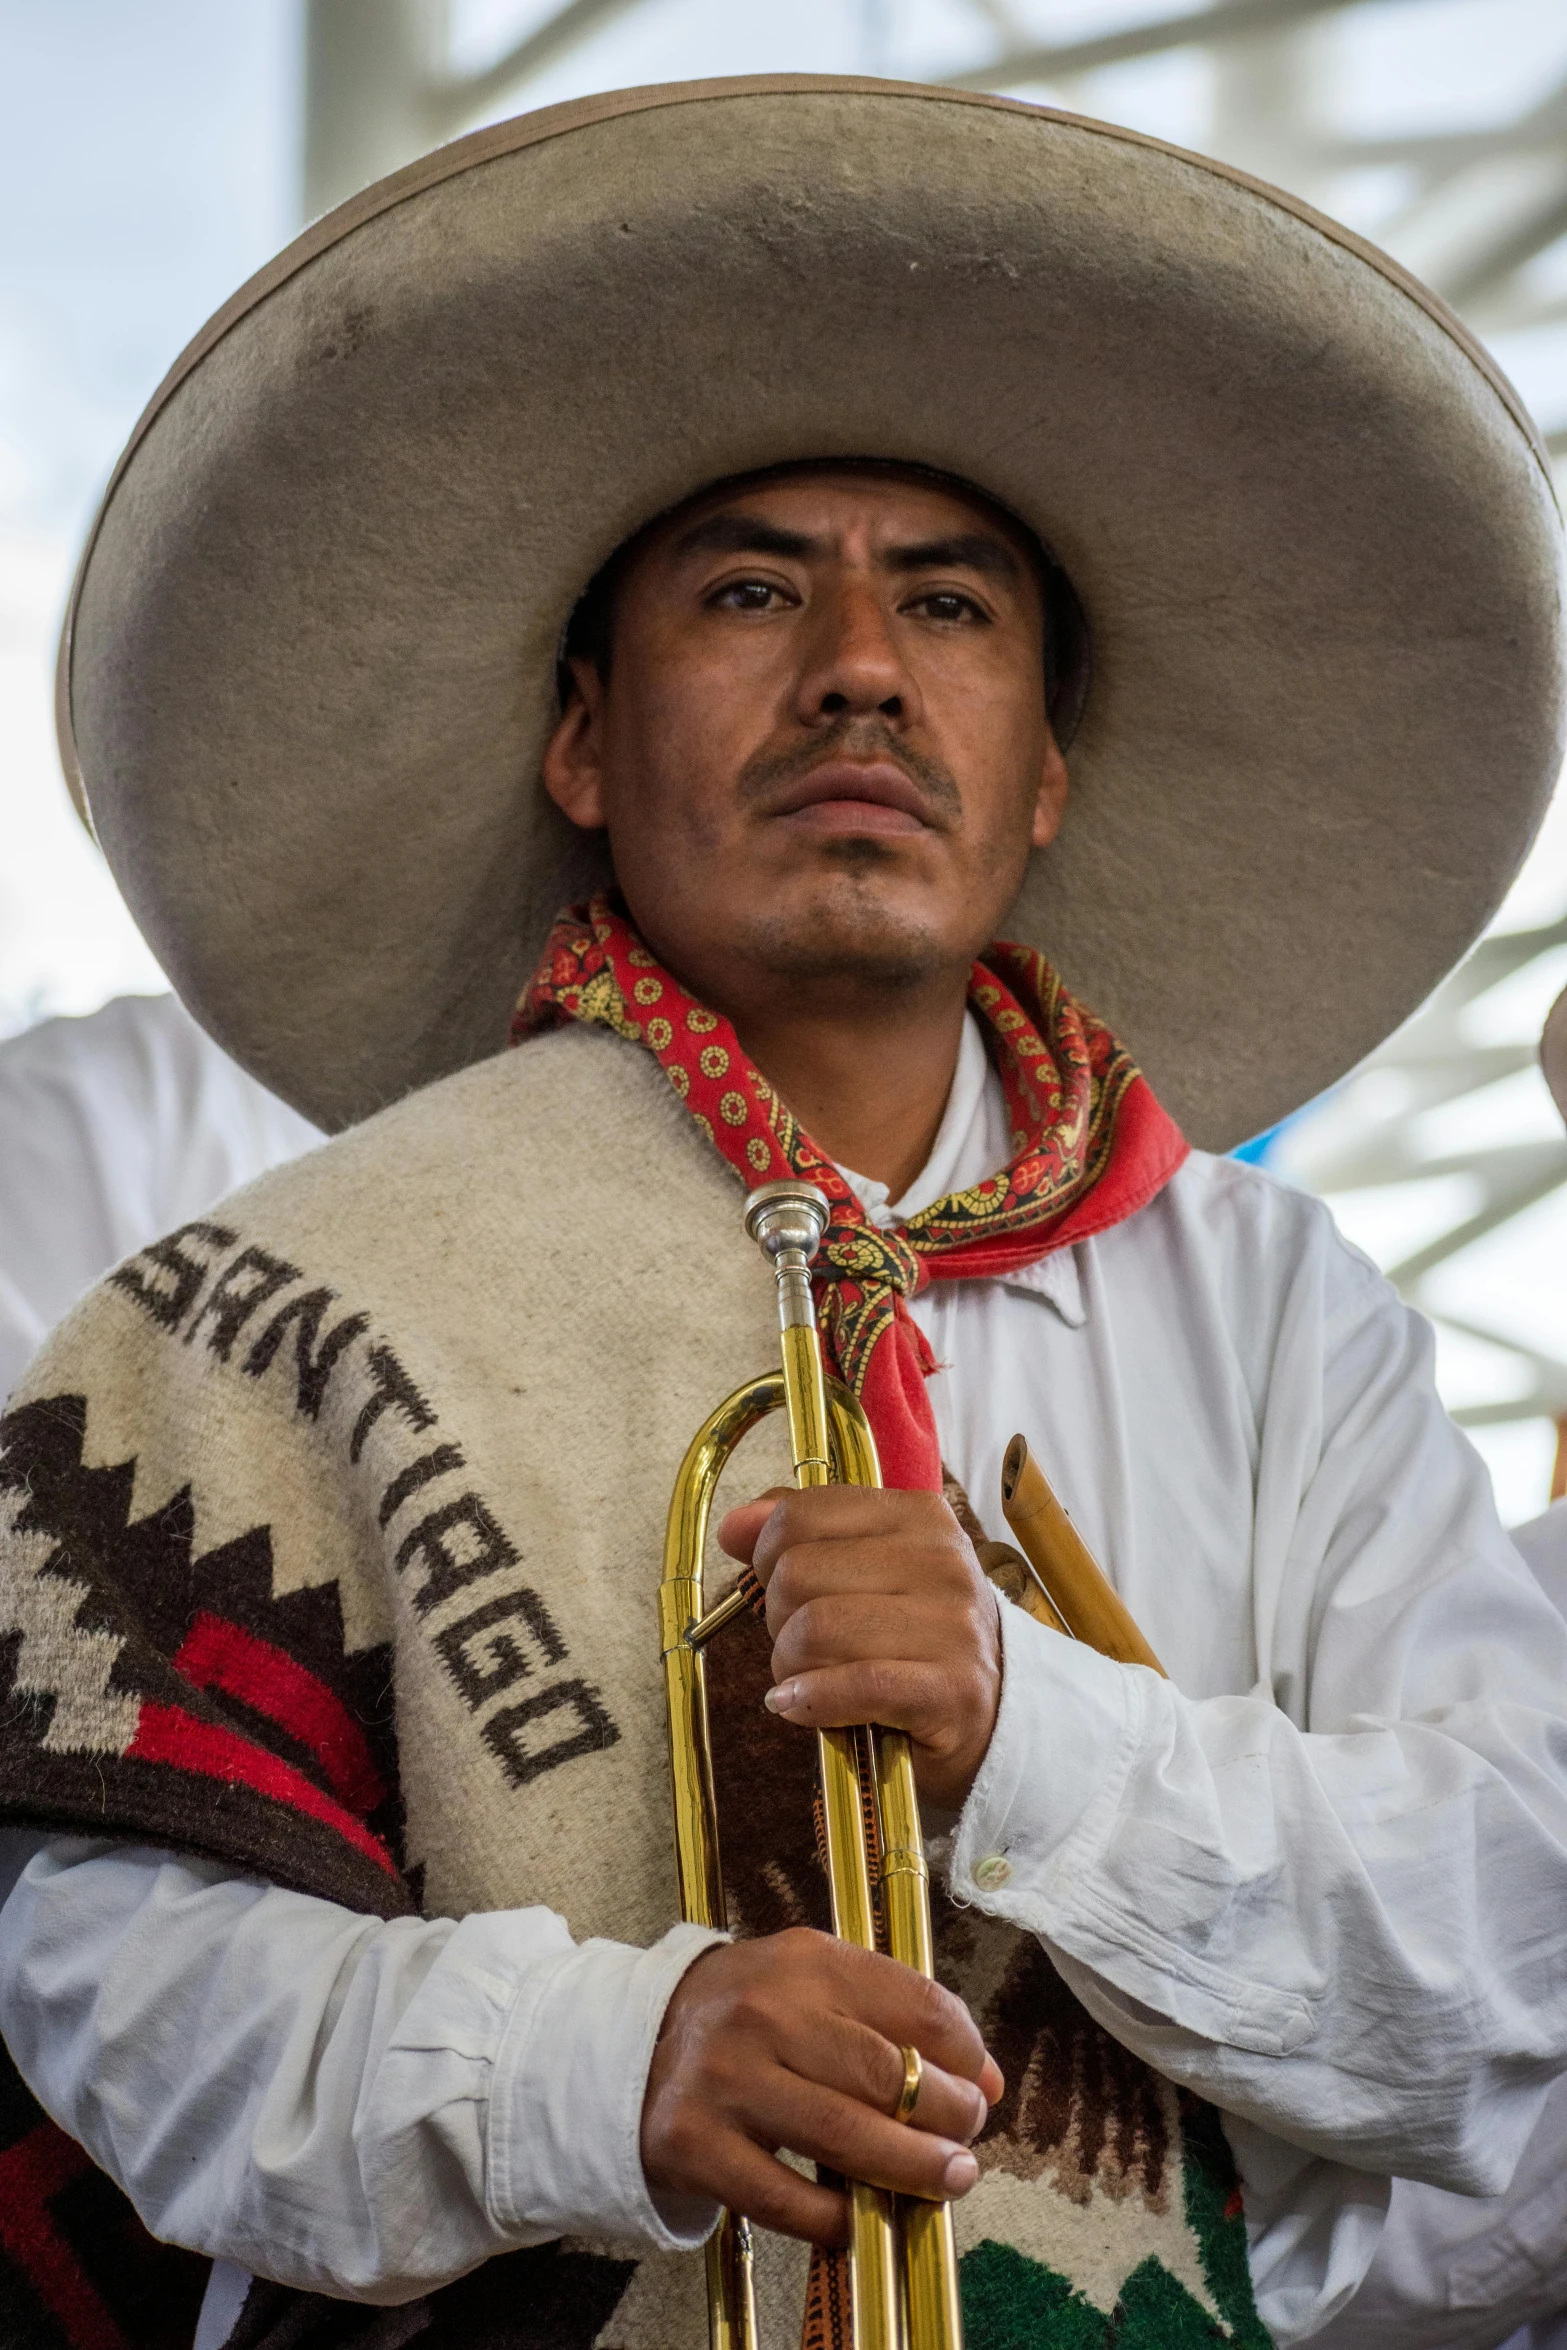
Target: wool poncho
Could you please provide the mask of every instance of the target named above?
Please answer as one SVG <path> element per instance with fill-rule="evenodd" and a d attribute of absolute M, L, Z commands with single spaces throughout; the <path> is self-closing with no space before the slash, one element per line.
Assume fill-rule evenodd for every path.
<path fill-rule="evenodd" d="M 737 1178 L 705 1145 L 649 1056 L 611 1034 L 576 1027 L 431 1087 L 129 1259 L 62 1325 L 13 1398 L 0 1450 L 0 1798 L 7 1820 L 194 1850 L 369 1913 L 447 1915 L 544 1902 L 582 1935 L 649 1943 L 677 1917 L 654 1598 L 669 1482 L 691 1430 L 718 1398 L 776 1357 L 772 1287 L 741 1227 Z M 982 2181 L 956 2211 L 969 2350 L 1265 2342 L 1251 2305 L 1239 2204 L 1217 2117 L 1161 2080 L 1086 2016 L 1030 1936 L 937 1898 L 938 1972 L 970 2001 L 1009 2084 L 978 2146 Z M 233 2339 L 250 2350 L 339 2343 L 694 2350 L 706 2339 L 701 2256 L 569 2242 L 501 2257 L 411 2310 L 372 2310 L 259 2282 Z M 826 1919 L 810 1821 L 811 1740 L 763 1713 L 768 1643 L 755 1627 L 709 1658 L 732 1918 L 742 1932 Z M 100 2349 L 158 2337 L 127 2307 L 136 2262 L 97 2265 L 53 2178 L 74 2170 L 58 2136 L 14 2095 L 9 2161 L 28 2178 L 37 2227 L 10 2231 L 18 2342 Z M 759 2278 L 766 2339 L 787 2344 L 797 2328 L 805 2248 L 764 2237 Z M 765 1427 L 738 1457 L 736 1497 L 780 1478 L 782 1438 Z"/>

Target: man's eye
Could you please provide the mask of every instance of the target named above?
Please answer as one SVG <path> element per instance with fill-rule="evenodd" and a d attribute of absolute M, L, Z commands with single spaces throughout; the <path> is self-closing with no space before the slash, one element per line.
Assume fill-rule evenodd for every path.
<path fill-rule="evenodd" d="M 942 622 L 959 621 L 984 617 L 979 607 L 972 599 L 955 591 L 931 591 L 916 600 L 912 608 L 929 618 Z"/>
<path fill-rule="evenodd" d="M 758 580 L 732 582 L 720 591 L 714 600 L 720 607 L 747 612 L 770 611 L 781 600 L 779 590 L 771 583 Z"/>

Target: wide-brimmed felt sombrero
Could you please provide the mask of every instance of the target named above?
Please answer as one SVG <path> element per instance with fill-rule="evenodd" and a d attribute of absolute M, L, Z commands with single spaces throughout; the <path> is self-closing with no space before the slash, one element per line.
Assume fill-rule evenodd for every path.
<path fill-rule="evenodd" d="M 1067 572 L 1088 624 L 1092 678 L 1069 757 L 1074 798 L 1058 844 L 1037 856 L 1010 921 L 1120 1033 L 1196 1141 L 1222 1147 L 1266 1126 L 1344 1072 L 1412 1010 L 1483 926 L 1527 848 L 1561 761 L 1561 528 L 1540 443 L 1507 381 L 1442 305 L 1383 255 L 1281 192 L 1132 132 L 1010 101 L 887 83 L 807 77 L 674 85 L 583 100 L 489 128 L 433 154 L 319 221 L 215 316 L 162 385 L 112 480 L 81 567 L 61 654 L 61 742 L 130 907 L 193 1012 L 243 1063 L 311 1117 L 334 1127 L 496 1048 L 555 910 L 602 874 L 599 839 L 574 834 L 537 784 L 562 626 L 589 576 L 637 526 L 715 479 L 813 456 L 903 460 L 965 477 L 1029 523 Z"/>
<path fill-rule="evenodd" d="M 1553 1002 L 1543 1030 L 1539 1051 L 1540 1064 L 1549 1089 L 1563 1119 L 1567 1121 L 1567 991 L 1563 991 Z"/>

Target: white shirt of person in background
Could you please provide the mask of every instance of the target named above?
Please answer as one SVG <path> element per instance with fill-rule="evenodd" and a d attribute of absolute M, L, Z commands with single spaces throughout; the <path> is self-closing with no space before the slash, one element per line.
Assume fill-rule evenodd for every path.
<path fill-rule="evenodd" d="M 277 1163 L 297 1156 L 321 1139 L 319 1131 L 248 1076 L 200 1029 L 174 996 L 119 997 L 86 1018 L 54 1018 L 0 1043 L 0 1400 L 5 1397 L 50 1329 L 103 1272 L 148 1241 L 199 1215 L 221 1198 Z"/>

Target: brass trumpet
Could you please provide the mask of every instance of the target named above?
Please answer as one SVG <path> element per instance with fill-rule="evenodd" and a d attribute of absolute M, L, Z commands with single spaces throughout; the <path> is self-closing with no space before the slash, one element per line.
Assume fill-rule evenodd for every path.
<path fill-rule="evenodd" d="M 746 1609 L 740 1592 L 704 1613 L 703 1548 L 713 1493 L 731 1454 L 748 1430 L 780 1407 L 787 1412 L 796 1487 L 837 1483 L 881 1485 L 875 1442 L 860 1403 L 843 1384 L 824 1375 L 808 1270 L 829 1218 L 827 1199 L 815 1185 L 789 1179 L 761 1186 L 745 1202 L 746 1229 L 773 1264 L 778 1294 L 783 1367 L 741 1385 L 702 1423 L 682 1460 L 670 1504 L 659 1605 L 672 1772 L 676 1852 L 682 1914 L 687 1921 L 723 1928 L 725 1919 L 705 1684 L 706 1642 Z M 865 1949 L 876 1949 L 874 1867 L 861 1800 L 862 1781 L 874 1786 L 879 1828 L 879 1885 L 889 1954 L 928 1977 L 934 1972 L 927 1871 L 908 1740 L 902 1733 L 867 1726 L 818 1734 L 833 1931 Z M 855 2350 L 961 2350 L 962 2332 L 951 2210 L 851 2181 L 851 2307 Z M 758 2350 L 750 2226 L 744 2217 L 725 2211 L 706 2251 L 710 2350 Z"/>
<path fill-rule="evenodd" d="M 684 1919 L 722 1929 L 725 1919 L 705 1684 L 704 1647 L 749 1604 L 741 1590 L 704 1613 L 703 1551 L 712 1497 L 735 1446 L 764 1416 L 787 1410 L 796 1487 L 881 1483 L 875 1441 L 860 1403 L 845 1385 L 824 1375 L 808 1271 L 829 1217 L 826 1197 L 810 1183 L 788 1179 L 760 1187 L 745 1201 L 746 1228 L 773 1264 L 778 1292 L 783 1366 L 737 1388 L 697 1430 L 677 1474 L 668 1520 L 659 1606 L 671 1759 L 679 1891 Z M 873 1866 L 877 1867 L 889 1953 L 928 1977 L 934 1973 L 927 1870 L 908 1740 L 902 1733 L 868 1726 L 818 1734 L 833 1931 L 867 1949 L 876 1948 Z M 1002 1473 L 1002 1508 L 1018 1546 L 979 1542 L 980 1565 L 1002 1593 L 1054 1630 L 1126 1663 L 1164 1669 L 1082 1540 L 1019 1435 L 1008 1446 Z M 962 2329 L 951 2209 L 850 2183 L 853 2350 L 962 2350 Z M 710 2350 L 758 2350 L 749 2223 L 726 2210 L 706 2249 Z M 868 1842 L 860 1791 L 873 1785 L 880 1835 Z"/>

